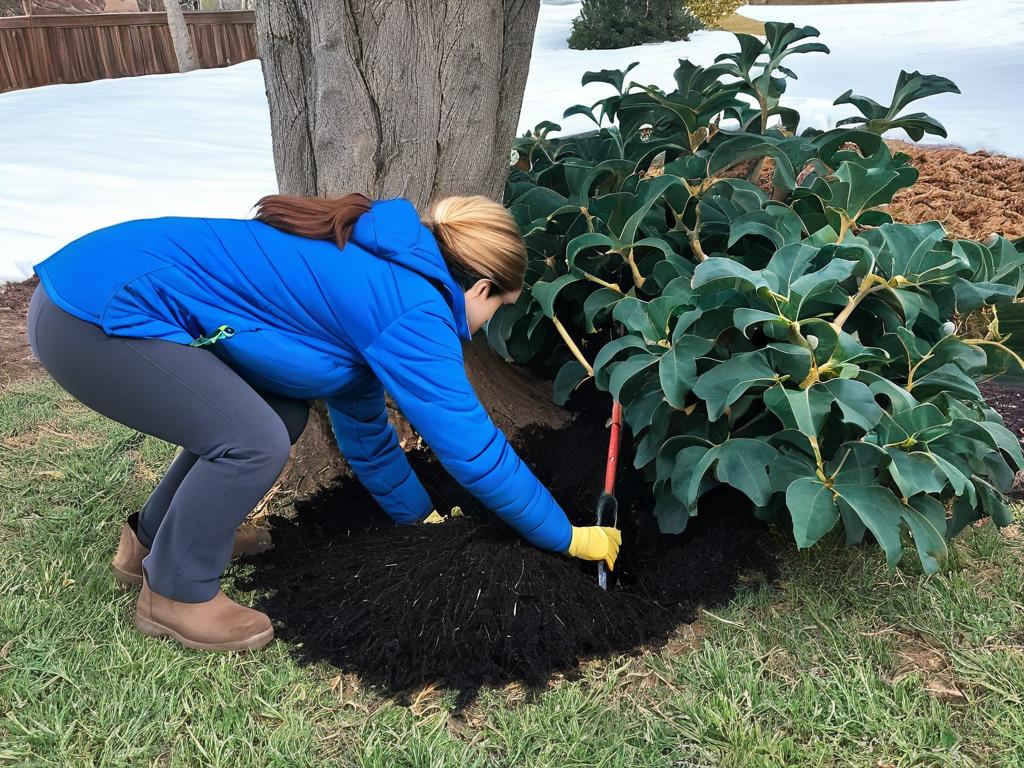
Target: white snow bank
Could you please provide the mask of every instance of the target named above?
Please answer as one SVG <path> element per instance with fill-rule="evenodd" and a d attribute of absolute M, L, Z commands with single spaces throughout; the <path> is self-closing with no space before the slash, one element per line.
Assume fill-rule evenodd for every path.
<path fill-rule="evenodd" d="M 944 123 L 950 138 L 927 136 L 922 143 L 953 143 L 972 151 L 979 149 L 1024 157 L 1024 132 L 1020 127 L 1024 111 L 1024 0 L 955 0 L 948 2 L 849 4 L 822 6 L 744 6 L 740 12 L 751 18 L 789 22 L 816 27 L 832 54 L 794 54 L 785 61 L 800 78 L 790 82 L 783 103 L 800 111 L 803 127 L 831 128 L 838 119 L 858 114 L 851 105 L 832 107 L 832 101 L 848 89 L 888 105 L 901 68 L 952 78 L 963 93 L 938 95 L 912 104 L 909 111 L 926 111 Z M 571 51 L 564 44 L 579 9 L 579 5 L 542 6 L 519 133 L 547 118 L 561 124 L 565 132 L 578 132 L 594 125 L 583 115 L 560 120 L 564 108 L 576 103 L 592 103 L 614 91 L 607 85 L 578 86 L 586 70 L 626 68 L 633 60 L 641 63 L 628 77 L 636 82 L 674 89 L 672 73 L 681 57 L 706 66 L 721 52 L 739 50 L 734 35 L 723 32 L 699 32 L 688 42 L 652 44 L 610 51 Z"/>

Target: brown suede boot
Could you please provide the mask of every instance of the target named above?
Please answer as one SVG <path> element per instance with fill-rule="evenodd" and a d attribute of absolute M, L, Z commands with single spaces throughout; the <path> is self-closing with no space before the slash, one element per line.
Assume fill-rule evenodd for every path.
<path fill-rule="evenodd" d="M 143 578 L 142 560 L 149 553 L 149 549 L 142 545 L 137 536 L 136 529 L 138 513 L 133 513 L 122 527 L 117 550 L 111 563 L 116 587 L 123 591 L 142 584 Z M 244 524 L 236 530 L 232 557 L 242 554 L 257 554 L 273 547 L 269 531 L 257 526 Z"/>
<path fill-rule="evenodd" d="M 156 637 L 171 637 L 186 647 L 210 651 L 233 651 L 262 648 L 274 638 L 273 628 L 268 616 L 261 612 L 238 604 L 221 591 L 212 599 L 199 603 L 190 603 L 173 600 L 153 592 L 144 571 L 142 588 L 139 595 L 134 616 L 134 624 L 144 635 Z"/>

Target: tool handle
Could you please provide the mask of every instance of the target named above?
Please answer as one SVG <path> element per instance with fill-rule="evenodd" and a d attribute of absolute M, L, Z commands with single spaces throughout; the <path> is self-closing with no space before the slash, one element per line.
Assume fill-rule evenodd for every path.
<path fill-rule="evenodd" d="M 620 402 L 614 400 L 611 419 L 611 425 L 604 486 L 604 494 L 598 505 L 598 525 L 604 524 L 603 514 L 605 505 L 611 505 L 616 512 L 615 516 L 617 519 L 617 506 L 614 499 L 614 493 L 621 438 L 622 412 Z M 598 566 L 598 584 L 601 589 L 607 590 L 608 580 L 608 570 L 604 561 L 599 561 Z M 611 524 L 616 524 L 617 520 Z"/>
<path fill-rule="evenodd" d="M 610 495 L 614 493 L 621 437 L 622 411 L 620 403 L 616 399 L 613 403 L 611 422 L 611 427 L 604 485 L 604 492 Z"/>

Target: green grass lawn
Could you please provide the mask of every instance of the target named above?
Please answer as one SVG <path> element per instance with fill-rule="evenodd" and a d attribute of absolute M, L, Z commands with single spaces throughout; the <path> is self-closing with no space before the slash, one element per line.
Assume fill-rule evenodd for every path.
<path fill-rule="evenodd" d="M 775 589 L 744 589 L 732 605 L 709 612 L 659 652 L 587 663 L 579 680 L 557 680 L 536 696 L 516 686 L 486 691 L 464 715 L 451 717 L 453 695 L 425 689 L 410 708 L 361 689 L 355 679 L 327 667 L 299 667 L 279 640 L 256 654 L 204 654 L 140 636 L 130 622 L 134 596 L 114 590 L 108 566 L 126 512 L 139 507 L 174 454 L 174 447 L 125 428 L 80 406 L 48 378 L 22 382 L 0 396 L 0 762 L 22 766 L 558 766 L 1024 766 L 1024 573 L 1017 527 L 1001 535 L 989 525 L 969 531 L 957 542 L 949 572 L 927 578 L 912 570 L 890 574 L 877 547 L 849 550 L 833 544 L 783 557 L 783 580 Z"/>

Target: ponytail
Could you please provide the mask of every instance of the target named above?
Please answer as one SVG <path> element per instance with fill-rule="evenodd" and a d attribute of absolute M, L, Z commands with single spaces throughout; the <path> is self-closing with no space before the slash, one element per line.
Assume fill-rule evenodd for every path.
<path fill-rule="evenodd" d="M 431 208 L 425 224 L 433 233 L 451 273 L 467 289 L 478 279 L 486 279 L 493 283 L 502 294 L 513 293 L 522 290 L 527 262 L 527 252 L 518 224 L 506 207 L 482 195 L 469 196 L 452 196 L 439 200 Z"/>
<path fill-rule="evenodd" d="M 312 239 L 332 239 L 341 249 L 345 246 L 356 220 L 371 209 L 371 200 L 360 193 L 351 193 L 339 198 L 328 198 L 282 195 L 271 195 L 261 198 L 257 203 L 256 219 L 283 231 Z"/>
<path fill-rule="evenodd" d="M 433 204 L 422 223 L 432 232 L 449 271 L 467 289 L 479 279 L 489 280 L 502 293 L 514 293 L 522 290 L 527 262 L 527 251 L 517 222 L 504 206 L 483 196 L 448 196 Z M 286 232 L 308 238 L 333 240 L 340 249 L 344 247 L 358 218 L 371 209 L 372 201 L 361 193 L 351 193 L 339 198 L 327 198 L 269 194 L 258 201 L 256 219 Z"/>

